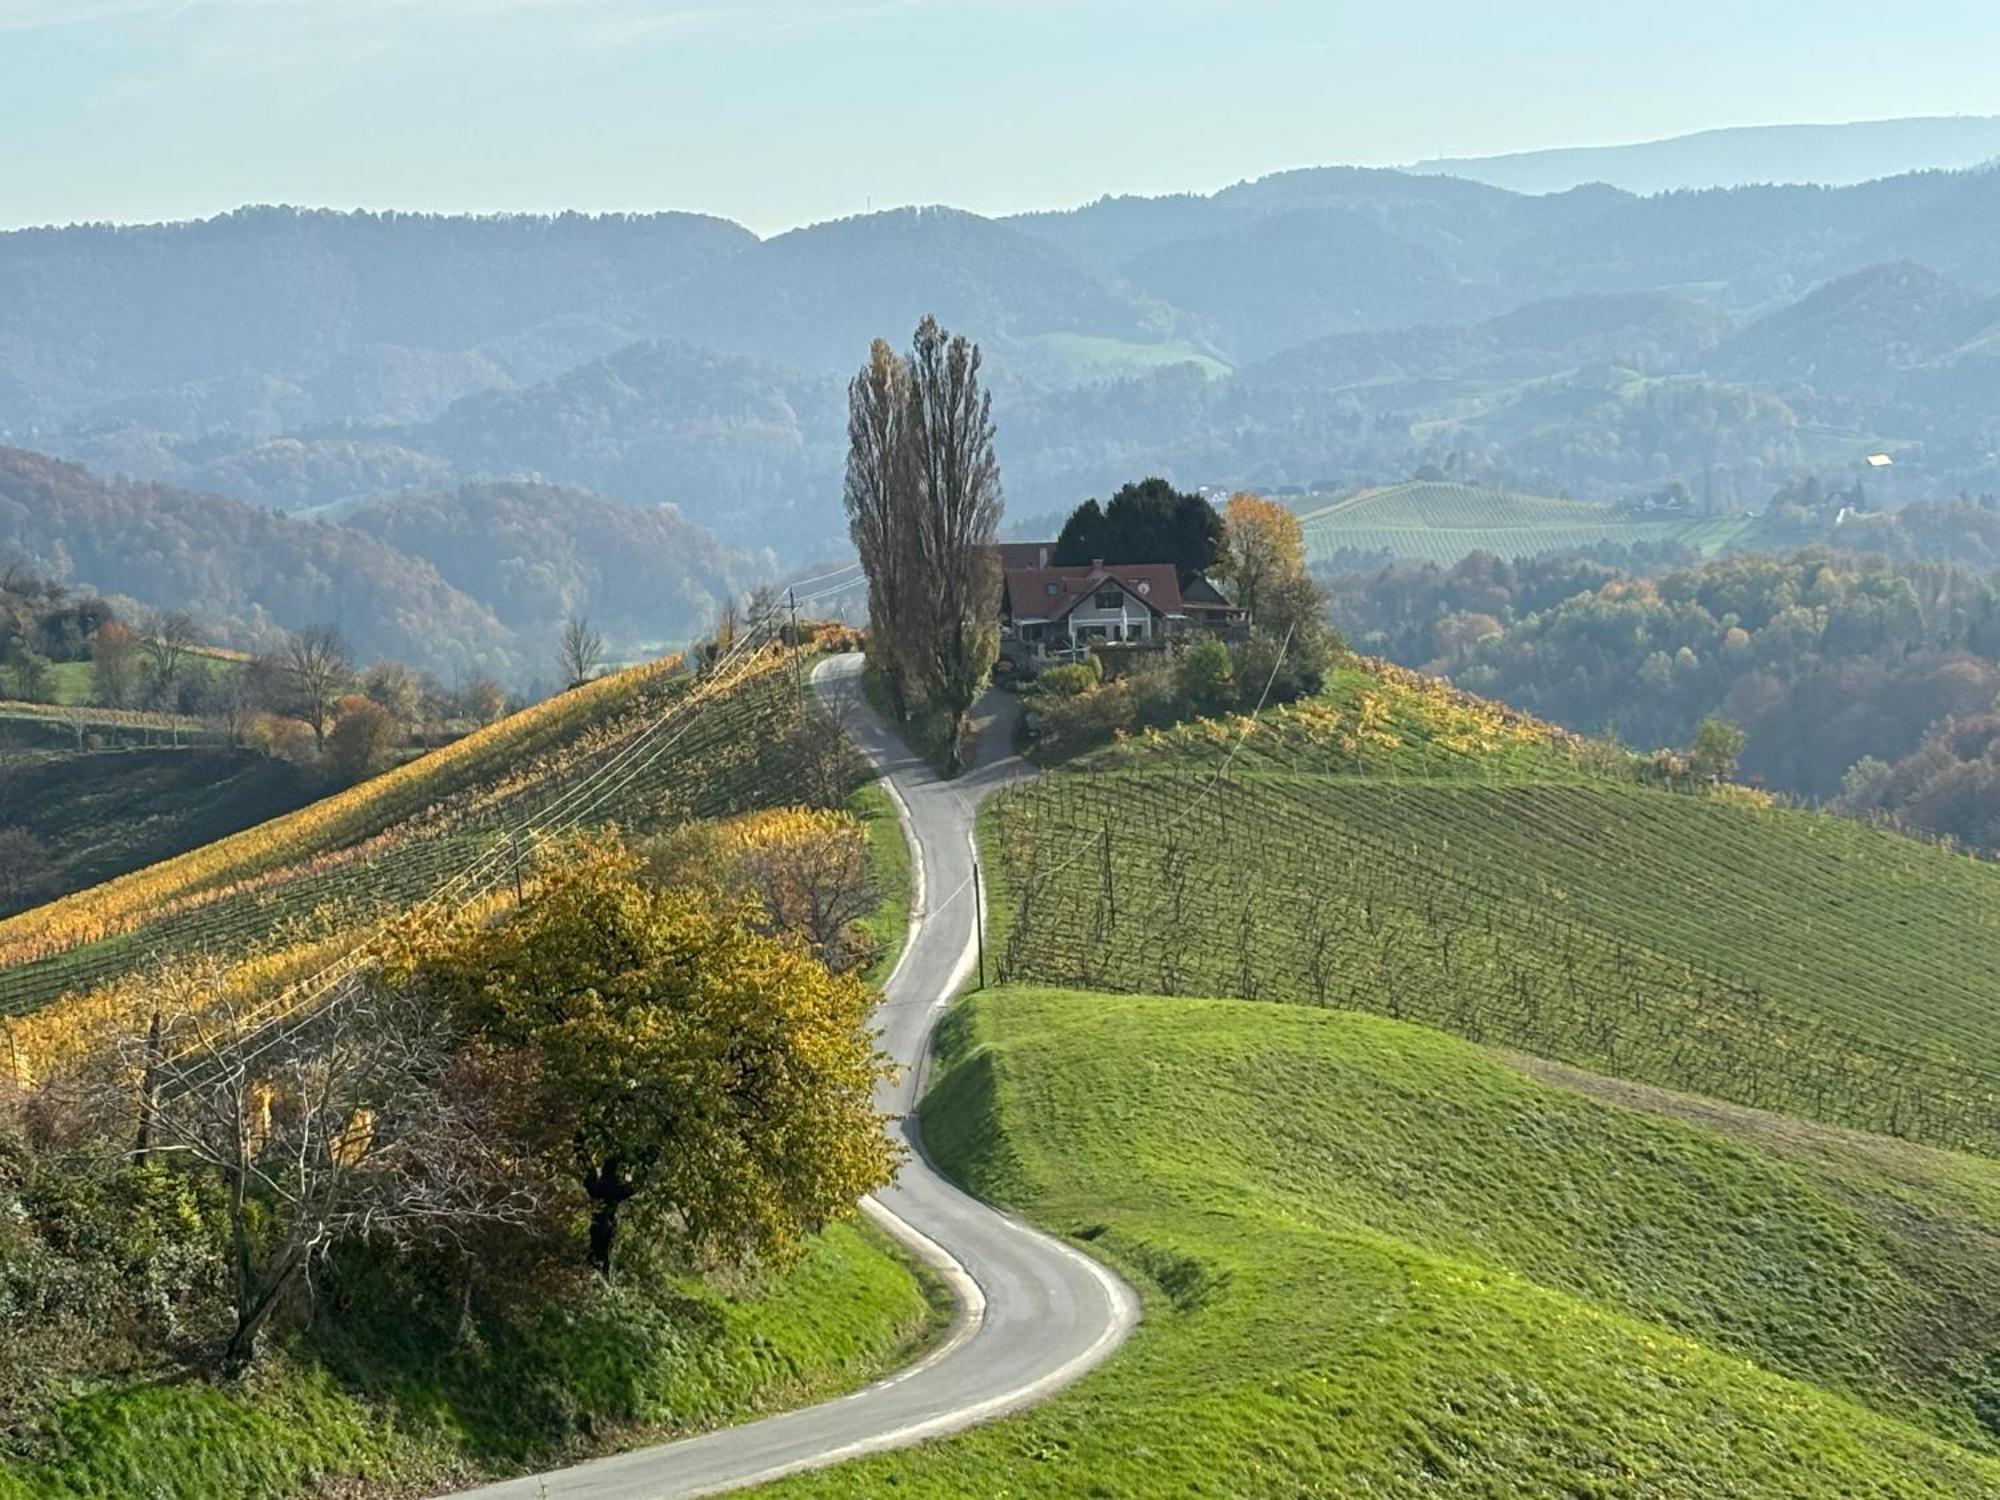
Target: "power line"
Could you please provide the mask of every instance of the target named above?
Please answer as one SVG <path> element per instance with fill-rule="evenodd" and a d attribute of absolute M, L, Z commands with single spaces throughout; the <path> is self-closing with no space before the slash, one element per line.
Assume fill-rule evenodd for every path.
<path fill-rule="evenodd" d="M 514 832 L 516 836 L 492 845 L 407 911 L 381 921 L 349 950 L 303 981 L 295 981 L 244 1019 L 250 1024 L 272 1016 L 278 1025 L 273 1035 L 246 1051 L 215 1062 L 216 1069 L 245 1067 L 289 1039 L 318 1013 L 318 1006 L 307 1012 L 316 994 L 326 996 L 368 964 L 375 943 L 399 922 L 428 913 L 448 898 L 465 907 L 477 902 L 513 878 L 502 857 L 517 847 L 516 839 L 576 827 L 607 800 L 670 750 L 756 659 L 776 612 L 775 605 L 749 626 L 690 693 L 675 699 L 649 724 L 634 732 L 627 744 Z M 632 758 L 692 703 L 695 709 L 672 735 L 635 763 Z M 580 807 L 559 814 L 559 810 L 595 788 L 596 794 Z M 615 783 L 606 780 L 623 768 Z"/>

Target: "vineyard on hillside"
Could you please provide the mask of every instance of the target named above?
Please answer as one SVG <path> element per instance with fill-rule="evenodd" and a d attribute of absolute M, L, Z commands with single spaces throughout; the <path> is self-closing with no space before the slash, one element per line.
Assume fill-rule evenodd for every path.
<path fill-rule="evenodd" d="M 1450 566 L 1474 551 L 1485 551 L 1505 559 L 1552 551 L 1589 549 L 1602 543 L 1672 542 L 1713 555 L 1740 545 L 1756 524 L 1748 518 L 1648 518 L 1601 504 L 1522 494 L 1472 485 L 1421 481 L 1367 490 L 1300 515 L 1311 561 L 1332 562 L 1340 552 L 1385 553 L 1399 559 Z"/>
<path fill-rule="evenodd" d="M 209 846 L 0 923 L 0 1016 L 28 1017 L 8 1026 L 17 1072 L 54 1043 L 73 1017 L 103 1017 L 118 1007 L 122 980 L 161 958 L 199 951 L 236 960 L 250 981 L 280 986 L 310 983 L 366 945 L 370 931 L 420 903 L 450 908 L 510 884 L 543 840 L 568 829 L 610 822 L 641 830 L 795 801 L 814 778 L 851 779 L 854 767 L 807 716 L 806 652 L 754 650 L 729 669 L 697 680 L 676 659 L 620 674 L 554 699 L 351 790 Z"/>
<path fill-rule="evenodd" d="M 1543 780 L 1290 770 L 1270 753 L 1299 735 L 1251 733 L 1231 763 L 1227 725 L 1186 735 L 1195 752 L 1177 765 L 1170 735 L 1122 754 L 1137 767 L 1062 773 L 1002 794 L 993 812 L 1002 968 L 1009 978 L 1167 994 L 1215 994 L 1379 1012 L 1604 1072 L 1880 1132 L 2000 1153 L 2000 869 L 1870 827 L 1725 797 L 1688 796 L 1580 774 Z M 1397 740 L 1408 730 L 1399 720 L 1376 731 Z"/>

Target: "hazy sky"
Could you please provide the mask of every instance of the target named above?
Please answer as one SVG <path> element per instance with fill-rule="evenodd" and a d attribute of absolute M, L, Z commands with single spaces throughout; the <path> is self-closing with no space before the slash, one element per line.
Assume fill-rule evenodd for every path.
<path fill-rule="evenodd" d="M 1676 0 L 1645 5 L 1597 0 L 1353 4 L 1315 0 L 0 0 L 0 224 L 188 217 L 251 202 L 472 210 L 692 208 L 730 216 L 762 232 L 905 202 L 946 202 L 983 212 L 1075 204 L 1106 193 L 1208 189 L 1285 166 L 1369 163 L 1647 138 L 1728 124 L 2000 111 L 2000 4 L 1986 0 Z"/>

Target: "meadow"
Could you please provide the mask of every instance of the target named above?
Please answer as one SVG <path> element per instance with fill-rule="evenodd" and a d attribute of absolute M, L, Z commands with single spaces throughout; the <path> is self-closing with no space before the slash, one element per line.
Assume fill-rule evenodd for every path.
<path fill-rule="evenodd" d="M 1712 555 L 1741 545 L 1756 525 L 1750 518 L 1650 517 L 1591 502 L 1528 495 L 1467 484 L 1415 481 L 1366 490 L 1300 513 L 1310 561 L 1332 562 L 1340 552 L 1387 553 L 1396 558 L 1449 567 L 1474 551 L 1485 551 L 1506 559 L 1550 551 L 1587 549 L 1603 543 L 1672 542 Z"/>
<path fill-rule="evenodd" d="M 1541 1081 L 1475 1045 L 1381 1017 L 1215 1001 L 1012 988 L 972 997 L 948 1018 L 922 1122 L 928 1147 L 965 1185 L 1058 1231 L 1119 1268 L 1142 1292 L 1145 1321 L 1116 1359 L 1040 1409 L 976 1432 L 774 1485 L 773 1496 L 1325 1496 L 1972 1497 L 2000 1495 L 2000 1324 L 1988 1294 L 2000 1269 L 2000 1170 L 1993 1163 L 1737 1111 L 1696 1124 L 1689 1101 L 1652 1093 L 1630 1108 Z"/>

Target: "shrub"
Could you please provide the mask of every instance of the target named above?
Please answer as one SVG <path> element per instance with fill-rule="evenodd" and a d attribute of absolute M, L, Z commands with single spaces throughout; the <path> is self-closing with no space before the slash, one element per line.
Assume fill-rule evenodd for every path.
<path fill-rule="evenodd" d="M 1100 660 L 1094 655 L 1080 662 L 1043 668 L 1036 677 L 1036 684 L 1045 695 L 1057 698 L 1072 698 L 1088 692 L 1102 684 L 1103 670 Z"/>
<path fill-rule="evenodd" d="M 1136 702 L 1130 679 L 1121 679 L 1074 697 L 1047 699 L 1041 708 L 1040 729 L 1045 742 L 1061 753 L 1068 754 L 1108 742 L 1137 728 Z"/>
<path fill-rule="evenodd" d="M 1175 660 L 1175 678 L 1179 697 L 1190 711 L 1204 715 L 1218 714 L 1233 706 L 1236 699 L 1237 683 L 1236 670 L 1227 648 L 1219 639 L 1206 638 L 1189 647 Z"/>
<path fill-rule="evenodd" d="M 324 762 L 330 775 L 343 784 L 357 783 L 386 769 L 392 763 L 394 750 L 401 738 L 401 730 L 388 709 L 363 695 L 347 695 L 338 702 L 336 723 L 327 740 Z"/>

